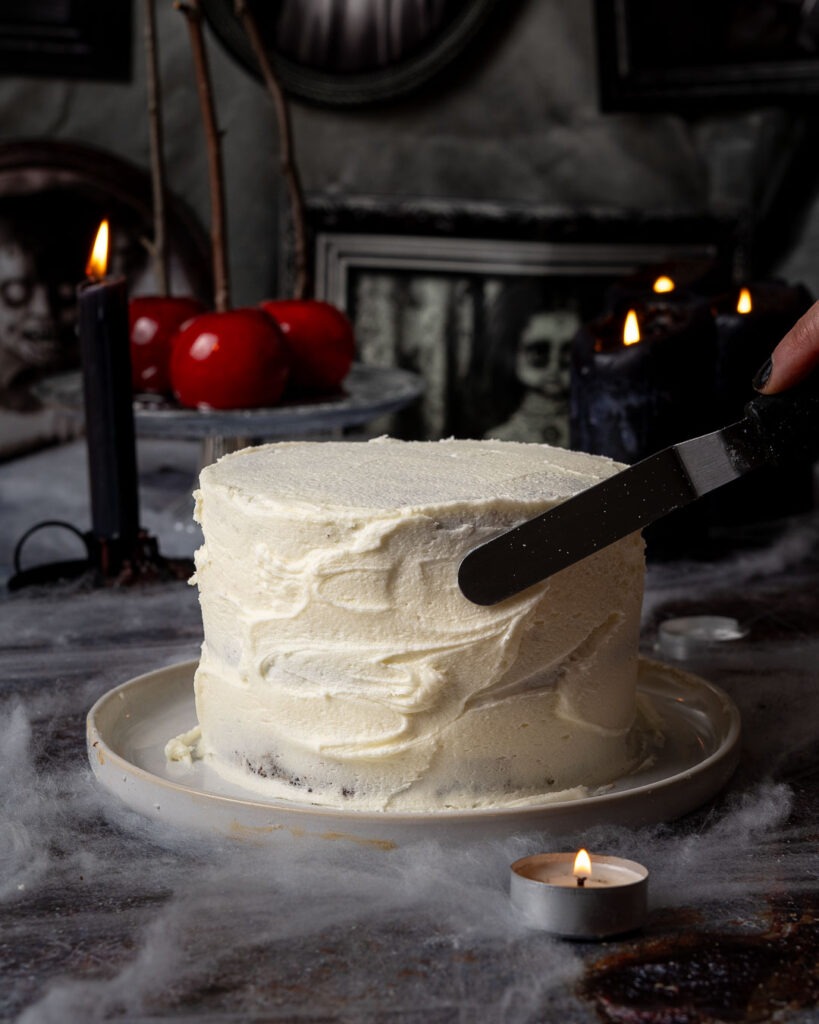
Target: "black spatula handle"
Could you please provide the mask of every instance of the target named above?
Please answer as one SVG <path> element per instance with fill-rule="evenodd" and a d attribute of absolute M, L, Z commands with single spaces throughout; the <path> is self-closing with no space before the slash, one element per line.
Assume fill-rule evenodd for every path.
<path fill-rule="evenodd" d="M 806 379 L 788 390 L 772 395 L 761 395 L 751 400 L 744 409 L 746 415 L 758 432 L 759 438 L 765 447 L 766 461 L 775 464 L 813 460 L 819 458 L 819 370 L 815 370 Z"/>

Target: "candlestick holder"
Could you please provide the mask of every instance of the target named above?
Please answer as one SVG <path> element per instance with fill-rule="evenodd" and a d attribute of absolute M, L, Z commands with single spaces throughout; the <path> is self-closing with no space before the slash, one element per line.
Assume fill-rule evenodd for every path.
<path fill-rule="evenodd" d="M 185 559 L 170 559 L 160 555 L 157 540 L 144 530 L 139 530 L 135 540 L 127 550 L 121 545 L 96 536 L 92 531 L 82 532 L 72 524 L 61 520 L 46 520 L 29 528 L 16 543 L 13 555 L 14 572 L 6 584 L 9 591 L 16 591 L 28 586 L 49 585 L 82 579 L 85 587 L 115 586 L 185 579 L 194 571 L 193 561 Z M 81 541 L 85 553 L 83 557 L 44 562 L 29 568 L 23 568 L 23 550 L 32 536 L 46 529 L 58 529 L 68 531 Z"/>

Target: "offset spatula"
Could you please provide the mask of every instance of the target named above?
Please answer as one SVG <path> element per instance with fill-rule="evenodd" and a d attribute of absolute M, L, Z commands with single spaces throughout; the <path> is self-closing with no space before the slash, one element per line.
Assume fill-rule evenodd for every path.
<path fill-rule="evenodd" d="M 458 579 L 462 593 L 479 606 L 495 604 L 522 591 L 570 565 L 717 488 L 760 467 L 819 458 L 819 370 L 806 381 L 778 395 L 756 397 L 746 406 L 744 418 L 715 432 L 681 442 L 652 455 L 471 551 L 461 562 Z"/>

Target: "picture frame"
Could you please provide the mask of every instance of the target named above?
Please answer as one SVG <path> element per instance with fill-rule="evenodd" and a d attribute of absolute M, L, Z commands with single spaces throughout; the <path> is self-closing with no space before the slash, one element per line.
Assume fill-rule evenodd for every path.
<path fill-rule="evenodd" d="M 696 114 L 720 108 L 743 108 L 772 105 L 808 109 L 813 107 L 819 94 L 819 10 L 816 5 L 776 0 L 730 0 L 716 5 L 708 0 L 666 0 L 661 4 L 647 0 L 595 0 L 594 6 L 600 106 L 605 111 L 664 111 Z"/>
<path fill-rule="evenodd" d="M 373 231 L 373 209 L 354 216 L 329 216 L 313 235 L 316 296 L 345 310 L 353 322 L 360 362 L 405 368 L 422 376 L 425 391 L 419 403 L 382 424 L 384 432 L 412 440 L 458 436 L 568 444 L 569 349 L 579 326 L 603 312 L 614 286 L 647 267 L 686 266 L 696 275 L 718 266 L 730 274 L 730 245 L 723 225 L 701 224 L 699 233 L 683 221 L 652 226 L 629 220 L 561 216 L 525 217 L 531 238 L 501 230 L 516 218 L 464 216 L 463 211 L 415 218 L 416 232 Z M 460 222 L 462 233 L 428 232 L 429 223 Z M 408 223 L 406 209 L 396 217 L 381 219 L 382 226 Z M 355 222 L 369 230 L 349 230 Z"/>

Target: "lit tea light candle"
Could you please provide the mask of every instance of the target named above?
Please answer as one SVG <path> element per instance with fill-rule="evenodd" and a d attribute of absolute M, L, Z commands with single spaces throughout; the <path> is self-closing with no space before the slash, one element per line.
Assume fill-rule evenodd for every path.
<path fill-rule="evenodd" d="M 654 282 L 652 288 L 653 292 L 657 294 L 667 294 L 673 292 L 675 289 L 675 283 L 673 279 L 666 275 L 660 275 Z"/>
<path fill-rule="evenodd" d="M 575 853 L 554 853 L 538 854 L 522 858 L 511 865 L 510 893 L 512 902 L 527 924 L 565 938 L 595 940 L 634 931 L 643 926 L 647 912 L 648 869 L 637 862 L 612 856 L 590 855 L 585 849 Z"/>
<path fill-rule="evenodd" d="M 92 526 L 92 535 L 96 543 L 95 560 L 105 576 L 117 574 L 123 560 L 133 555 L 139 532 L 138 487 L 132 396 L 127 292 L 125 277 L 107 275 L 109 222 L 102 221 L 86 269 L 86 280 L 78 288 L 78 326 L 83 380 Z"/>

